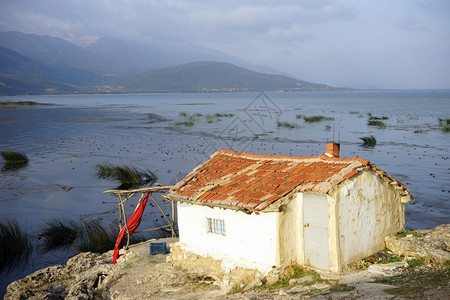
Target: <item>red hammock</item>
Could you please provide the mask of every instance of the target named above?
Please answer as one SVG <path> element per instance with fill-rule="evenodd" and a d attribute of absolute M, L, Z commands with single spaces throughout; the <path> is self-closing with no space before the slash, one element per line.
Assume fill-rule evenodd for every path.
<path fill-rule="evenodd" d="M 138 204 L 135 210 L 129 219 L 127 223 L 128 231 L 129 229 L 129 234 L 132 235 L 136 229 L 137 229 L 140 224 L 142 215 L 144 211 L 150 193 L 147 193 L 147 194 L 141 203 Z M 113 256 L 112 264 L 116 264 L 118 256 L 119 256 L 119 248 L 122 241 L 124 235 L 126 231 L 126 227 L 124 226 L 121 230 L 118 236 L 115 246 Z"/>

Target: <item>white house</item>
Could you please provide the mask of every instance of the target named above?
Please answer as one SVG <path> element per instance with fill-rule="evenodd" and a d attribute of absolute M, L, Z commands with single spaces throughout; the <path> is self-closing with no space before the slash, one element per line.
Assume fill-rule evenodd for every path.
<path fill-rule="evenodd" d="M 256 155 L 225 150 L 220 150 L 213 154 L 210 159 L 195 169 L 171 189 L 168 198 L 177 201 L 179 240 L 178 244 L 184 251 L 222 261 L 222 268 L 231 269 L 238 266 L 268 273 L 274 265 L 278 267 L 294 264 L 304 265 L 333 272 L 340 272 L 344 266 L 384 249 L 384 236 L 404 229 L 405 203 L 412 199 L 409 190 L 402 184 L 368 161 L 358 158 L 339 158 L 339 145 L 331 143 L 327 145 L 327 154 L 305 157 Z"/>

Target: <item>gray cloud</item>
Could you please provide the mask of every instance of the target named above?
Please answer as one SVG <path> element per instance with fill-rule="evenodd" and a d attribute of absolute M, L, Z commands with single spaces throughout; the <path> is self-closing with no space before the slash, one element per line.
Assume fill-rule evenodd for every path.
<path fill-rule="evenodd" d="M 264 64 L 292 74 L 302 79 L 334 85 L 348 85 L 357 81 L 381 87 L 403 88 L 450 87 L 449 43 L 450 37 L 450 2 L 446 0 L 425 1 L 421 0 L 376 1 L 336 0 L 238 1 L 198 0 L 187 1 L 131 0 L 40 0 L 3 0 L 0 12 L 0 29 L 5 30 L 16 30 L 29 33 L 46 34 L 63 38 L 85 46 L 102 36 L 149 42 L 168 40 L 174 43 L 182 41 L 209 47 L 243 58 L 255 64 Z M 423 55 L 423 49 L 431 48 L 441 50 L 429 56 Z"/>
<path fill-rule="evenodd" d="M 426 26 L 422 23 L 420 19 L 408 16 L 402 16 L 393 21 L 393 25 L 399 28 L 407 30 L 418 31 L 426 30 Z"/>

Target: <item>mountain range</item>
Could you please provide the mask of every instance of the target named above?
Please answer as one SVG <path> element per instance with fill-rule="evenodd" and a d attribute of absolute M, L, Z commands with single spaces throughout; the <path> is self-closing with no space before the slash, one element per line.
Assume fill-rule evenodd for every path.
<path fill-rule="evenodd" d="M 317 84 L 299 80 L 268 67 L 253 65 L 239 58 L 208 48 L 185 43 L 163 42 L 143 43 L 117 40 L 112 38 L 101 38 L 87 47 L 82 47 L 59 38 L 14 32 L 0 32 L 0 95 L 35 94 L 96 93 L 165 92 L 214 92 L 241 91 L 261 91 L 334 90 L 338 89 L 322 84 Z"/>

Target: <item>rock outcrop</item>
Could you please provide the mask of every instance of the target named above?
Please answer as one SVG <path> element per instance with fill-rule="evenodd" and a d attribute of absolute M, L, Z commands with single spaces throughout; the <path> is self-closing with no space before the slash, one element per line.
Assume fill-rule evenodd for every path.
<path fill-rule="evenodd" d="M 450 224 L 443 224 L 432 229 L 422 230 L 418 230 L 404 233 L 400 235 L 391 235 L 385 238 L 386 247 L 390 249 L 394 253 L 400 256 L 411 257 L 425 257 L 433 262 L 442 264 L 450 260 Z"/>
<path fill-rule="evenodd" d="M 121 250 L 117 264 L 111 264 L 112 251 L 102 254 L 82 253 L 68 260 L 66 264 L 49 267 L 38 271 L 10 284 L 4 299 L 8 300 L 17 299 L 114 299 L 118 300 L 133 299 L 239 299 L 273 299 L 275 294 L 284 299 L 298 299 L 299 295 L 308 294 L 312 287 L 326 299 L 331 298 L 327 286 L 319 282 L 303 285 L 302 281 L 308 278 L 290 280 L 288 290 L 253 290 L 249 288 L 279 280 L 287 270 L 275 269 L 263 278 L 261 273 L 253 273 L 248 270 L 236 270 L 226 273 L 220 273 L 220 262 L 205 260 L 203 264 L 198 262 L 196 257 L 186 256 L 174 245 L 172 259 L 177 255 L 179 261 L 184 261 L 186 265 L 177 267 L 175 262 L 166 262 L 167 254 L 149 255 L 149 241 L 140 244 L 131 246 L 129 250 Z M 420 230 L 400 235 L 393 235 L 386 238 L 387 247 L 398 256 L 412 257 L 427 257 L 434 263 L 448 264 L 450 257 L 450 223 L 428 230 Z M 342 299 L 363 294 L 369 298 L 378 297 L 383 293 L 384 285 L 373 292 L 374 284 L 370 286 L 370 293 L 365 290 L 370 276 L 385 276 L 363 270 L 368 278 L 361 283 L 362 273 L 358 273 L 338 275 L 333 279 L 342 282 L 342 276 L 350 275 L 353 279 L 345 283 L 359 282 L 351 292 L 344 294 Z M 237 284 L 244 292 L 230 296 L 224 296 L 230 287 Z M 435 295 L 444 295 L 450 290 L 450 285 L 445 285 Z M 390 272 L 401 272 L 401 266 Z M 166 240 L 171 245 L 175 240 Z M 326 274 L 321 274 L 321 278 L 326 278 Z M 242 282 L 242 277 L 248 281 Z"/>
<path fill-rule="evenodd" d="M 8 286 L 4 300 L 27 299 L 93 299 L 95 291 L 103 284 L 102 279 L 113 271 L 112 265 L 108 264 L 102 263 L 102 257 L 89 253 L 82 253 L 68 260 L 65 266 L 59 265 L 50 267 L 37 271 L 22 279 L 15 281 Z"/>

